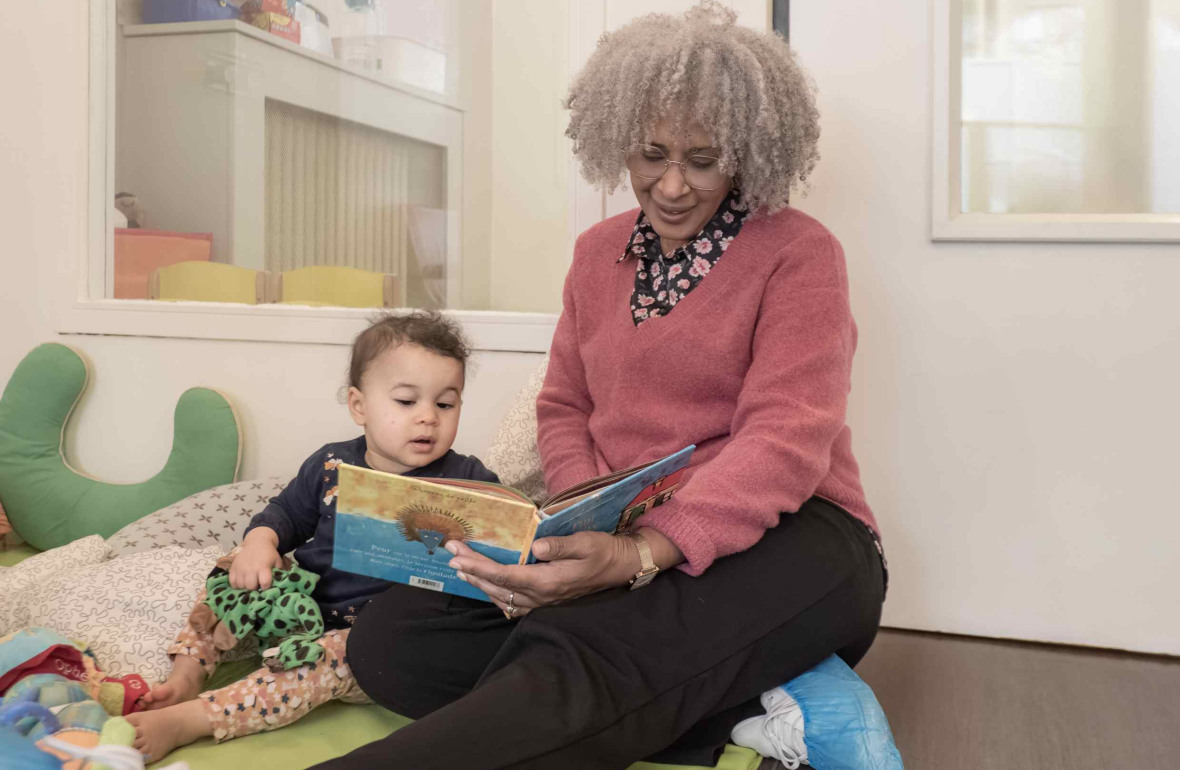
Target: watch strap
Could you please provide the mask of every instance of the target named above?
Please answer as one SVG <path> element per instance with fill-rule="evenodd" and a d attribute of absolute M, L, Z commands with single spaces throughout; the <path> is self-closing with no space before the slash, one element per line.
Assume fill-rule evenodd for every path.
<path fill-rule="evenodd" d="M 632 590 L 647 585 L 660 570 L 656 565 L 649 545 L 644 537 L 636 531 L 628 535 L 636 547 L 640 558 L 640 571 L 631 579 L 630 584 Z"/>

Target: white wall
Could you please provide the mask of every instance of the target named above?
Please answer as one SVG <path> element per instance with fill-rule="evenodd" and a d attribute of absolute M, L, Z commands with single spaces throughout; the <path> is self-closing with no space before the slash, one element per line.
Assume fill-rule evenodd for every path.
<path fill-rule="evenodd" d="M 569 0 L 496 0 L 492 3 L 491 110 L 491 253 L 489 282 L 492 308 L 497 310 L 561 312 L 561 285 L 573 255 L 567 232 L 568 187 L 571 170 L 569 143 L 564 134 L 567 116 L 561 105 L 568 82 Z"/>
<path fill-rule="evenodd" d="M 811 194 L 799 205 L 832 227 L 846 247 L 861 338 L 849 415 L 868 493 L 883 525 L 894 577 L 885 622 L 898 626 L 1180 653 L 1180 609 L 1168 573 L 1180 540 L 1174 442 L 1180 423 L 1174 385 L 1180 368 L 1180 324 L 1172 296 L 1180 278 L 1180 253 L 1172 246 L 931 244 L 929 232 L 930 1 L 907 0 L 889 4 L 794 3 L 793 32 L 797 48 L 821 87 L 824 155 Z M 5 110 L 0 157 L 0 382 L 33 344 L 53 337 L 48 288 L 68 278 L 54 274 L 60 253 L 80 253 L 85 241 L 87 25 L 84 0 L 65 4 L 24 3 L 0 13 L 0 58 Z M 247 437 L 245 477 L 288 472 L 312 447 L 349 429 L 343 409 L 333 400 L 344 366 L 344 347 L 74 336 L 67 341 L 86 350 L 95 363 L 94 389 L 78 418 L 75 445 L 82 466 L 117 481 L 139 478 L 158 467 L 169 442 L 171 407 L 182 388 L 200 383 L 226 389 L 241 406 Z M 470 390 L 459 447 L 482 450 L 495 417 L 536 357 L 486 352 Z"/>
<path fill-rule="evenodd" d="M 487 33 L 492 21 L 492 4 L 480 2 L 467 4 L 459 19 L 459 38 L 462 43 L 460 67 L 464 75 L 459 79 L 465 90 L 460 96 L 465 107 L 463 130 L 463 265 L 462 269 L 463 299 L 462 307 L 466 309 L 489 309 L 493 307 L 491 296 L 492 202 L 494 198 L 492 179 L 492 134 L 490 127 L 492 112 L 492 69 L 489 65 L 493 48 L 493 37 Z"/>
<path fill-rule="evenodd" d="M 827 224 L 843 242 L 849 262 L 853 305 L 861 331 L 850 419 L 868 493 L 883 525 L 893 579 L 884 622 L 896 626 L 1180 653 L 1180 605 L 1172 581 L 1180 532 L 1176 439 L 1180 416 L 1175 384 L 1180 373 L 1180 319 L 1174 292 L 1180 281 L 1180 249 L 1173 245 L 935 244 L 930 241 L 931 3 L 927 0 L 891 3 L 792 3 L 792 42 L 818 83 L 823 121 L 822 155 L 811 192 L 798 206 Z"/>

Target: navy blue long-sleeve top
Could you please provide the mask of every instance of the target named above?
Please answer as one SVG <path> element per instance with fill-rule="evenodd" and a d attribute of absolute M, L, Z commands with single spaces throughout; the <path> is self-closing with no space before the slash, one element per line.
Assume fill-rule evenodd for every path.
<path fill-rule="evenodd" d="M 322 576 L 312 596 L 320 606 L 327 628 L 348 627 L 366 602 L 389 587 L 391 582 L 334 569 L 332 565 L 334 540 L 337 467 L 340 462 L 368 468 L 365 458 L 367 445 L 364 435 L 350 441 L 327 444 L 306 460 L 295 477 L 280 494 L 272 498 L 265 509 L 253 517 L 246 533 L 258 527 L 270 527 L 278 536 L 279 553 L 294 551 L 294 556 L 301 567 Z M 467 479 L 498 482 L 498 477 L 484 466 L 480 460 L 448 450 L 442 457 L 423 467 L 412 470 L 403 475 L 415 477 Z"/>

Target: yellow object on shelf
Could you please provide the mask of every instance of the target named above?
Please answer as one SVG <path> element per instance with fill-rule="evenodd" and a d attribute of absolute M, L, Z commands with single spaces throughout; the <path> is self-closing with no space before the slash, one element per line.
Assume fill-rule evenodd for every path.
<path fill-rule="evenodd" d="M 266 292 L 267 280 L 264 272 L 222 263 L 194 261 L 186 261 L 154 270 L 149 285 L 149 298 L 158 300 L 227 302 L 231 303 L 256 304 L 267 301 Z"/>
<path fill-rule="evenodd" d="M 397 276 L 366 271 L 348 267 L 326 266 L 311 266 L 283 272 L 271 279 L 279 285 L 272 287 L 271 293 L 281 303 L 320 306 L 357 307 L 395 307 L 399 305 Z"/>

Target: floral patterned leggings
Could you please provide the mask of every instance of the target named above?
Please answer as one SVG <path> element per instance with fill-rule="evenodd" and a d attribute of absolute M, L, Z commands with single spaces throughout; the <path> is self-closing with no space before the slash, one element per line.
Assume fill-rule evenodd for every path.
<path fill-rule="evenodd" d="M 219 742 L 242 736 L 275 729 L 297 721 L 316 707 L 332 700 L 365 705 L 372 702 L 360 689 L 348 665 L 346 654 L 347 629 L 329 631 L 318 642 L 325 651 L 321 660 L 299 668 L 276 672 L 262 668 L 243 679 L 220 689 L 202 693 L 199 697 L 207 706 L 214 739 Z M 196 659 L 207 675 L 212 674 L 221 653 L 214 645 L 211 634 L 198 632 L 187 623 L 167 652 L 170 656 L 183 655 Z M 204 600 L 206 594 L 202 591 L 197 603 Z"/>

